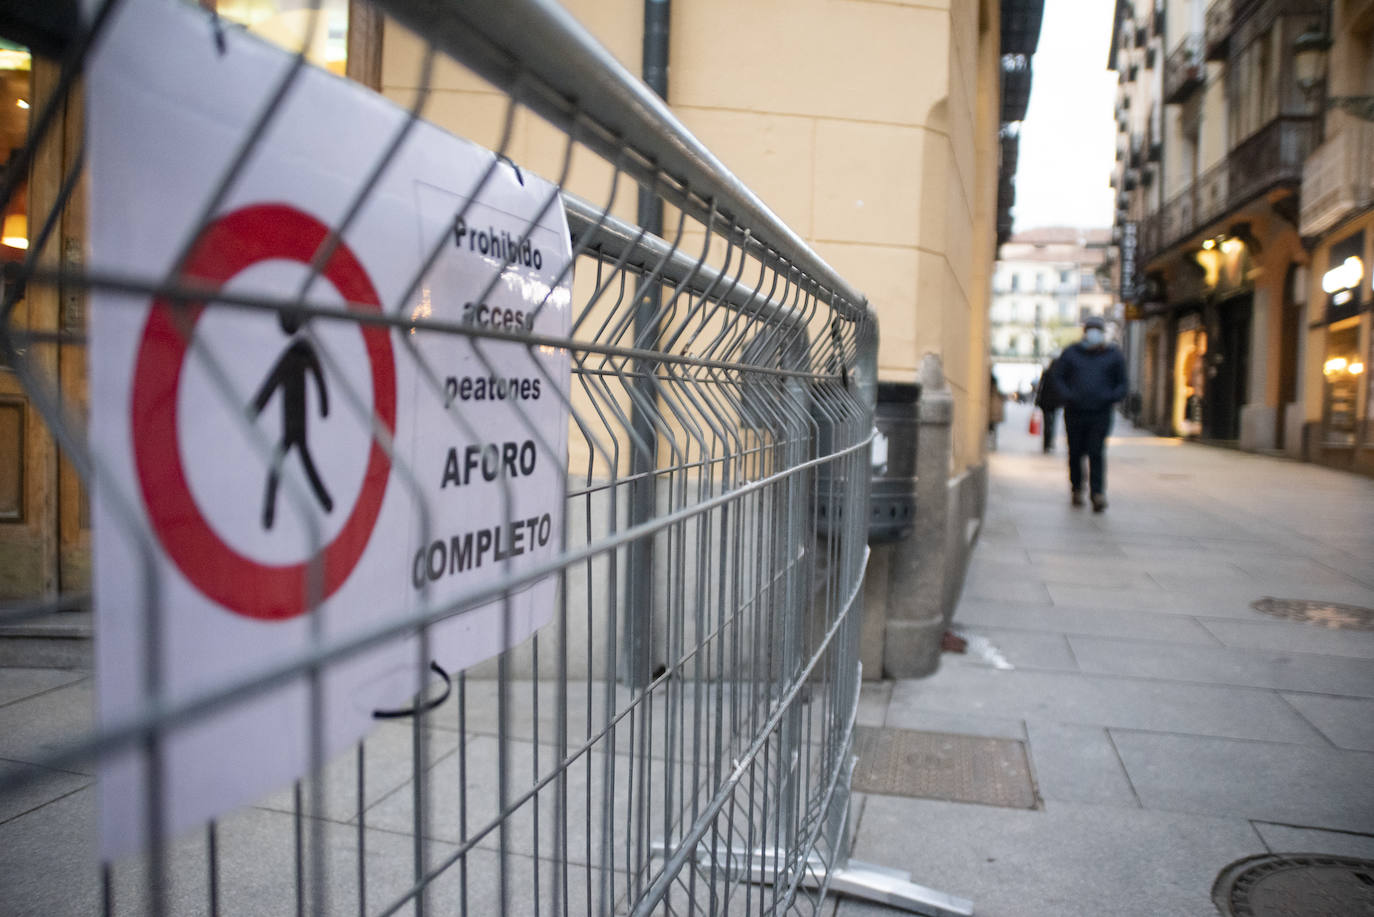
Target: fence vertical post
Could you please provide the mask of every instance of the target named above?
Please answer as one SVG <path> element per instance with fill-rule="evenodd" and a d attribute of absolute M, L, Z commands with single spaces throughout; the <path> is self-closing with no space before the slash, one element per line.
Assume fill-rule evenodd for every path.
<path fill-rule="evenodd" d="M 653 540 L 642 538 L 630 543 L 628 554 L 630 576 L 625 605 L 624 682 L 633 687 L 643 687 L 652 679 L 653 563 Z M 634 379 L 639 396 L 632 403 L 631 418 L 635 440 L 631 445 L 630 526 L 650 520 L 656 512 L 657 434 L 649 415 L 656 399 L 654 376 L 658 365 L 645 359 L 635 362 Z M 669 0 L 645 0 L 642 73 L 646 84 L 662 99 L 668 96 Z M 637 301 L 632 328 L 637 347 L 656 348 L 659 336 L 657 317 L 661 304 L 661 289 L 656 284 Z M 638 223 L 649 235 L 662 236 L 663 204 L 652 187 L 641 187 L 638 193 Z"/>

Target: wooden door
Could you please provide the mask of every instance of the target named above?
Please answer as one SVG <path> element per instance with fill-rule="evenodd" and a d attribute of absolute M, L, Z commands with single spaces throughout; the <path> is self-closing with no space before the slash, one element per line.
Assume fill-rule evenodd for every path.
<path fill-rule="evenodd" d="M 24 288 L 7 321 L 19 358 L 0 366 L 0 599 L 21 599 L 84 591 L 89 587 L 89 523 L 84 490 L 69 463 L 62 458 L 51 429 L 34 402 L 32 385 L 45 386 L 79 432 L 84 429 L 86 386 L 85 353 L 81 340 L 84 318 L 84 293 L 36 282 Z M 22 183 L 4 206 L 5 245 L 0 246 L 0 260 L 16 266 L 30 254 L 48 217 L 56 208 L 64 181 L 72 168 L 83 128 L 78 90 L 64 101 L 52 129 L 41 138 L 30 159 Z M 58 64 L 27 52 L 10 42 L 0 42 L 0 118 L 7 163 L 18 163 L 32 116 L 57 89 Z M 38 255 L 47 267 L 77 267 L 81 263 L 85 236 L 85 179 L 77 183 Z"/>

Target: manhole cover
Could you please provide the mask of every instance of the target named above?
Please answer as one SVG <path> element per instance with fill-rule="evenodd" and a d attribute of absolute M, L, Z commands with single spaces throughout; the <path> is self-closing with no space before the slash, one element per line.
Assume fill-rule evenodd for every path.
<path fill-rule="evenodd" d="M 1271 597 L 1264 597 L 1252 603 L 1251 607 L 1265 614 L 1283 619 L 1316 624 L 1333 629 L 1374 630 L 1374 609 L 1325 601 L 1282 599 Z"/>
<path fill-rule="evenodd" d="M 1227 917 L 1367 917 L 1374 914 L 1374 861 L 1316 854 L 1261 855 L 1241 860 L 1224 869 L 1213 888 L 1213 901 Z"/>
<path fill-rule="evenodd" d="M 852 781 L 853 791 L 974 803 L 1017 808 L 1035 808 L 1037 801 L 1024 746 L 1021 741 L 887 728 L 856 727 L 855 752 L 858 758 Z"/>

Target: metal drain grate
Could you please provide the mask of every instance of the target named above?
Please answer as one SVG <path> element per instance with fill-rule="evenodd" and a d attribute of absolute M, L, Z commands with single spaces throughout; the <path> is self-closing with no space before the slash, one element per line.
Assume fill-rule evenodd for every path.
<path fill-rule="evenodd" d="M 851 786 L 858 792 L 985 804 L 1013 808 L 1036 808 L 1037 800 L 1024 745 L 1021 741 L 887 728 L 856 727 L 855 750 L 858 760 Z"/>
<path fill-rule="evenodd" d="M 1238 861 L 1221 872 L 1213 888 L 1213 901 L 1226 917 L 1351 917 L 1374 914 L 1374 861 L 1317 854 L 1260 855 Z"/>
<path fill-rule="evenodd" d="M 1364 607 L 1324 601 L 1284 599 L 1264 597 L 1250 604 L 1252 608 L 1265 614 L 1284 619 L 1315 624 L 1334 629 L 1374 630 L 1374 609 Z"/>

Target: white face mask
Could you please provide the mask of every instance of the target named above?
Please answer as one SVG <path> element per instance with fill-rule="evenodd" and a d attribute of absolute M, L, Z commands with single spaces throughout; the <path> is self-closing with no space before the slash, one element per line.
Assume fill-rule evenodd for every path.
<path fill-rule="evenodd" d="M 1086 346 L 1096 349 L 1102 346 L 1105 342 L 1105 335 L 1102 329 L 1093 327 L 1085 329 L 1083 336 L 1083 340 Z"/>

